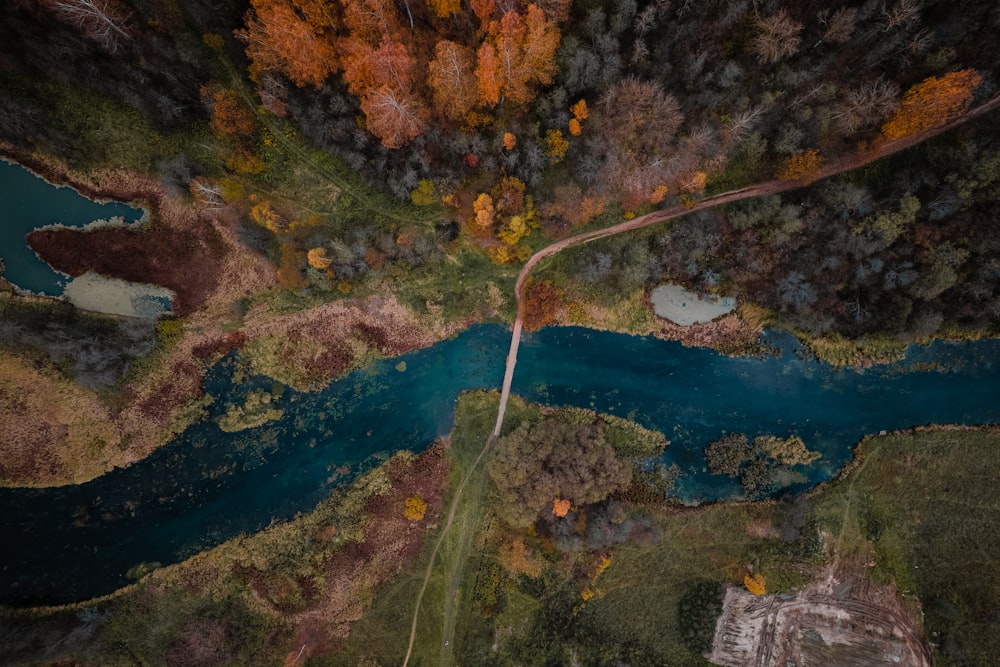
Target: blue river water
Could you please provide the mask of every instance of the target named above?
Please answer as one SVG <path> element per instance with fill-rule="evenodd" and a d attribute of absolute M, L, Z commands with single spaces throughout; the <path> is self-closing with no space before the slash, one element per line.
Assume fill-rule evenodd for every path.
<path fill-rule="evenodd" d="M 65 277 L 40 260 L 25 242 L 25 236 L 33 230 L 47 225 L 60 224 L 67 226 L 82 227 L 96 220 L 107 219 L 120 216 L 127 222 L 135 222 L 141 218 L 143 211 L 121 203 L 98 203 L 88 199 L 69 187 L 55 187 L 19 165 L 0 161 L 0 257 L 5 265 L 4 278 L 18 287 L 35 293 L 57 296 L 62 294 Z"/>
<path fill-rule="evenodd" d="M 318 393 L 280 392 L 275 404 L 285 411 L 282 419 L 239 433 L 224 433 L 211 418 L 196 424 L 147 459 L 81 485 L 48 489 L 0 489 L 0 524 L 5 544 L 0 550 L 0 604 L 25 605 L 80 600 L 107 593 L 127 583 L 126 571 L 142 562 L 175 562 L 243 532 L 251 532 L 314 507 L 334 486 L 401 449 L 420 450 L 451 428 L 455 401 L 462 390 L 500 387 L 510 332 L 500 325 L 475 325 L 454 339 L 354 372 Z M 852 447 L 863 434 L 933 423 L 1000 423 L 1000 340 L 912 347 L 905 361 L 865 370 L 837 369 L 800 356 L 791 337 L 770 333 L 767 338 L 782 354 L 760 358 L 730 358 L 702 348 L 686 348 L 674 342 L 560 326 L 524 335 L 513 390 L 527 399 L 550 405 L 573 405 L 624 416 L 661 431 L 671 440 L 663 461 L 681 468 L 676 493 L 689 503 L 732 497 L 739 491 L 732 479 L 706 474 L 701 448 L 726 431 L 785 436 L 795 433 L 824 457 L 810 467 L 800 467 L 802 488 L 830 478 L 850 459 Z M 213 417 L 254 389 L 272 389 L 271 380 L 253 377 L 234 385 L 231 359 L 215 365 L 206 379 L 206 392 L 223 399 L 212 406 Z"/>

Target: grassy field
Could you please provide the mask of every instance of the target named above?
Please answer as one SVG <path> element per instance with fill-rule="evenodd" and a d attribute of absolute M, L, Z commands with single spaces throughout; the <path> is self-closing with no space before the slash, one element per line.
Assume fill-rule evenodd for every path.
<path fill-rule="evenodd" d="M 452 493 L 467 478 L 451 527 L 440 545 L 419 610 L 410 665 L 455 664 L 467 635 L 476 623 L 472 596 L 482 564 L 481 554 L 475 541 L 488 517 L 489 484 L 484 465 L 472 466 L 487 442 L 496 418 L 498 395 L 476 392 L 464 396 L 459 400 L 450 451 Z M 425 544 L 419 560 L 407 566 L 403 573 L 379 593 L 370 612 L 354 626 L 347 646 L 336 657 L 314 661 L 318 665 L 402 664 L 406 651 L 413 611 L 438 535 Z M 526 411 L 538 412 L 535 408 L 514 400 L 508 409 L 512 424 Z M 446 509 L 454 501 L 453 495 L 446 500 Z"/>
<path fill-rule="evenodd" d="M 803 582 L 793 563 L 802 561 L 793 547 L 773 538 L 755 538 L 747 527 L 771 520 L 773 506 L 720 506 L 698 510 L 674 510 L 653 517 L 655 544 L 625 544 L 599 554 L 591 550 L 560 551 L 532 530 L 522 535 L 503 526 L 503 509 L 490 502 L 491 487 L 482 468 L 477 468 L 468 482 L 452 526 L 441 547 L 421 605 L 411 665 L 460 665 L 613 664 L 616 659 L 636 664 L 707 664 L 698 652 L 686 647 L 678 611 L 681 599 L 700 581 L 740 581 L 744 562 L 750 562 L 779 588 Z M 348 646 L 336 656 L 310 665 L 403 664 L 409 618 L 433 544 L 426 544 L 421 559 L 379 593 L 369 614 L 353 627 Z M 461 398 L 452 443 L 453 485 L 465 474 L 488 435 L 495 415 L 496 396 L 478 393 Z M 543 564 L 539 577 L 515 576 L 500 566 L 499 545 L 517 534 Z M 513 401 L 509 424 L 539 416 L 537 407 Z M 606 570 L 594 569 L 605 555 L 611 558 Z M 648 517 L 650 513 L 640 509 L 636 514 Z M 583 590 L 594 593 L 585 601 Z"/>
<path fill-rule="evenodd" d="M 1000 476 L 1000 431 L 964 430 L 928 430 L 869 439 L 860 445 L 860 465 L 845 479 L 825 489 L 816 498 L 814 511 L 819 523 L 840 537 L 842 553 L 859 552 L 873 545 L 875 565 L 871 575 L 879 580 L 895 582 L 904 597 L 917 597 L 922 605 L 925 630 L 929 641 L 935 645 L 938 665 L 991 665 L 1000 653 L 1000 635 L 996 632 L 1000 621 L 1000 572 L 997 568 L 997 555 L 1000 551 L 1000 502 L 995 495 Z"/>

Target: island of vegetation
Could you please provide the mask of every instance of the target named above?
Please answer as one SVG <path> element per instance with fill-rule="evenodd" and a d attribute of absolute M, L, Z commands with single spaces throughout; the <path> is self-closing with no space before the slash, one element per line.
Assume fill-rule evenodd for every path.
<path fill-rule="evenodd" d="M 11 259 L 0 267 L 0 492 L 27 516 L 35 501 L 164 457 L 181 441 L 194 449 L 234 442 L 235 458 L 201 473 L 220 484 L 305 428 L 289 405 L 349 377 L 354 391 L 316 410 L 319 420 L 423 370 L 398 356 L 433 346 L 477 325 L 513 325 L 509 353 L 489 351 L 507 374 L 487 391 L 464 392 L 437 441 L 392 442 L 362 461 L 331 460 L 309 509 L 232 540 L 204 534 L 203 548 L 131 565 L 129 585 L 101 598 L 35 608 L 0 599 L 0 663 L 15 665 L 706 665 L 990 665 L 996 663 L 999 519 L 991 492 L 1000 474 L 995 410 L 970 426 L 917 424 L 855 442 L 850 465 L 813 487 L 824 457 L 807 431 L 717 431 L 690 460 L 669 462 L 671 433 L 648 429 L 635 414 L 527 402 L 513 391 L 520 340 L 543 328 L 568 325 L 675 340 L 737 357 L 775 354 L 767 329 L 789 331 L 803 346 L 797 354 L 851 373 L 903 359 L 910 345 L 995 338 L 1000 333 L 998 60 L 999 9 L 990 0 L 840 0 L 836 2 L 641 0 L 13 0 L 0 7 L 0 158 L 91 199 L 127 202 L 148 211 L 139 225 L 47 226 L 27 233 L 24 249 L 72 280 L 61 298 L 27 292 Z M 727 500 L 697 506 L 678 489 L 680 479 L 712 479 Z M 112 525 L 122 517 L 93 515 L 100 498 L 72 510 L 80 531 Z M 416 400 L 383 419 L 403 425 L 431 407 Z M 20 573 L 4 570 L 5 590 L 18 590 Z M 25 527 L 11 525 L 6 539 L 29 540 Z M 194 426 L 219 436 L 181 440 Z"/>

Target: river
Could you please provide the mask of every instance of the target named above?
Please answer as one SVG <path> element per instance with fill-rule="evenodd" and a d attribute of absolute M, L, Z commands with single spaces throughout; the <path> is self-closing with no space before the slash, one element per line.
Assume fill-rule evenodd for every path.
<path fill-rule="evenodd" d="M 0 489 L 0 520 L 6 543 L 0 551 L 0 603 L 19 605 L 84 600 L 127 584 L 126 571 L 141 562 L 173 563 L 243 532 L 251 532 L 314 507 L 332 488 L 401 449 L 421 450 L 451 427 L 455 399 L 464 389 L 499 388 L 510 330 L 500 325 L 475 325 L 457 337 L 395 359 L 379 361 L 332 384 L 320 393 L 276 392 L 275 405 L 285 412 L 281 419 L 241 433 L 223 433 L 212 418 L 196 424 L 147 459 L 81 485 L 48 489 Z M 701 449 L 725 431 L 798 435 L 824 458 L 800 471 L 806 479 L 797 489 L 831 478 L 850 458 L 852 445 L 865 433 L 932 423 L 995 423 L 1000 421 L 1000 376 L 993 368 L 1000 355 L 1000 341 L 945 343 L 910 350 L 905 361 L 865 370 L 837 369 L 802 357 L 790 336 L 766 334 L 781 355 L 762 358 L 729 358 L 703 348 L 686 348 L 674 342 L 567 327 L 553 327 L 523 337 L 513 391 L 523 397 L 549 405 L 573 405 L 624 416 L 661 431 L 671 440 L 663 462 L 677 464 L 682 472 L 675 492 L 688 503 L 733 497 L 740 491 L 735 481 L 705 473 Z M 237 402 L 251 390 L 272 390 L 273 382 L 256 376 L 235 384 L 231 357 L 214 366 L 205 382 L 207 393 L 221 398 L 211 408 L 213 418 L 225 412 L 225 401 Z"/>

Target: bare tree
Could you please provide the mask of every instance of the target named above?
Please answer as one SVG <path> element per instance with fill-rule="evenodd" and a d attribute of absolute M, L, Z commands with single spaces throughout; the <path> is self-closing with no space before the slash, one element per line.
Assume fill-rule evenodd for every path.
<path fill-rule="evenodd" d="M 117 53 L 123 45 L 133 39 L 127 27 L 130 14 L 113 0 L 43 0 L 42 5 L 52 12 L 62 20 L 78 29 L 88 38 L 98 43 L 110 53 Z"/>
<path fill-rule="evenodd" d="M 199 178 L 191 181 L 189 185 L 190 191 L 197 201 L 205 207 L 211 209 L 217 209 L 225 207 L 225 203 L 222 189 L 220 185 Z"/>
<path fill-rule="evenodd" d="M 852 7 L 840 7 L 831 17 L 828 10 L 822 10 L 818 16 L 819 22 L 827 28 L 824 34 L 823 39 L 830 42 L 841 44 L 848 42 L 853 34 L 857 15 L 857 9 Z"/>
<path fill-rule="evenodd" d="M 852 134 L 857 131 L 870 127 L 884 120 L 898 105 L 900 90 L 894 82 L 879 78 L 847 92 L 843 99 L 836 105 L 833 116 L 840 130 L 846 134 Z"/>
<path fill-rule="evenodd" d="M 886 23 L 884 29 L 887 32 L 899 28 L 906 28 L 918 20 L 921 9 L 921 5 L 920 0 L 901 0 L 895 6 L 890 9 L 885 5 L 881 11 Z"/>
<path fill-rule="evenodd" d="M 756 122 L 763 114 L 765 110 L 762 104 L 732 113 L 726 121 L 723 131 L 723 140 L 728 145 L 737 142 L 748 134 Z"/>
<path fill-rule="evenodd" d="M 766 64 L 774 64 L 795 54 L 798 50 L 801 39 L 800 35 L 803 25 L 793 20 L 784 9 L 780 9 L 775 15 L 759 20 L 757 26 L 759 31 L 752 44 L 752 48 L 760 61 Z"/>

